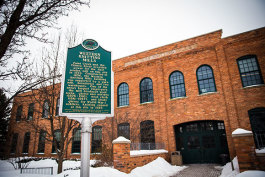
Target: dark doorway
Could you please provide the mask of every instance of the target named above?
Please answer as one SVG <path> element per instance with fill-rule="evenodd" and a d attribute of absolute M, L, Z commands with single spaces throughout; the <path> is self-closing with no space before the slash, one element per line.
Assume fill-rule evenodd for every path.
<path fill-rule="evenodd" d="M 220 154 L 229 154 L 228 148 L 225 130 L 225 127 L 223 121 L 195 121 L 197 122 L 192 122 L 176 125 L 174 127 L 176 139 L 176 143 L 177 151 L 181 151 L 184 163 L 220 163 L 221 161 Z"/>

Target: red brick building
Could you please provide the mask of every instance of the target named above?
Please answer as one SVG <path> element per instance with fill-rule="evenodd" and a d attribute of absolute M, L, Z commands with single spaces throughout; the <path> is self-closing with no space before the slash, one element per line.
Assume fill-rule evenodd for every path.
<path fill-rule="evenodd" d="M 141 143 L 142 150 L 148 148 L 153 149 L 162 146 L 170 152 L 178 150 L 182 152 L 184 163 L 215 163 L 220 161 L 220 154 L 230 154 L 231 158 L 236 155 L 231 135 L 232 131 L 240 127 L 248 130 L 252 130 L 257 148 L 265 147 L 265 87 L 264 83 L 265 71 L 265 27 L 255 30 L 223 38 L 221 30 L 139 53 L 113 61 L 114 81 L 114 102 L 115 116 L 95 123 L 92 138 L 96 147 L 102 143 L 111 146 L 111 141 L 119 135 L 127 137 L 134 143 Z M 51 146 L 45 146 L 45 151 L 41 154 L 37 153 L 39 134 L 32 132 L 29 139 L 29 147 L 28 156 L 51 156 Z M 13 142 L 23 144 L 25 132 L 16 132 L 19 126 L 25 127 L 22 122 L 15 122 L 19 104 L 14 104 L 12 112 L 10 132 L 19 133 Z M 72 144 L 71 143 L 66 157 L 80 157 L 72 154 Z M 28 114 L 29 103 L 23 106 L 23 113 Z M 16 146 L 16 152 L 22 152 L 22 146 Z M 41 115 L 33 115 L 33 120 L 40 119 Z M 43 109 L 43 105 L 39 105 L 37 109 Z"/>

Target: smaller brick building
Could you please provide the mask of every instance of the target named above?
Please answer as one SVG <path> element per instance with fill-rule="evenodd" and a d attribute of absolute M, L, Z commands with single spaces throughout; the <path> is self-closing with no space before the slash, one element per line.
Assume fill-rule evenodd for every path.
<path fill-rule="evenodd" d="M 99 152 L 102 144 L 111 147 L 111 141 L 121 135 L 129 139 L 133 143 L 140 143 L 141 149 L 162 147 L 170 152 L 178 150 L 182 152 L 184 163 L 220 163 L 220 154 L 227 154 L 231 157 L 235 157 L 235 149 L 231 134 L 238 127 L 253 131 L 256 148 L 264 148 L 265 120 L 265 87 L 264 83 L 265 71 L 265 27 L 255 30 L 223 38 L 221 30 L 139 53 L 113 61 L 114 81 L 114 110 L 116 116 L 93 123 L 92 152 Z M 38 153 L 38 146 L 46 141 L 41 141 L 41 135 L 29 127 L 27 123 L 15 119 L 22 114 L 35 124 L 45 124 L 45 100 L 35 103 L 34 110 L 29 97 L 17 97 L 14 101 L 11 118 L 10 135 L 11 152 L 21 153 L 25 152 L 30 156 L 52 156 L 52 145 L 48 143 L 42 153 Z M 69 145 L 66 158 L 80 157 L 80 131 Z M 50 106 L 57 107 L 57 97 Z M 25 143 L 28 148 L 22 149 Z M 55 87 L 59 91 L 59 84 Z M 56 114 L 56 111 L 48 114 Z"/>

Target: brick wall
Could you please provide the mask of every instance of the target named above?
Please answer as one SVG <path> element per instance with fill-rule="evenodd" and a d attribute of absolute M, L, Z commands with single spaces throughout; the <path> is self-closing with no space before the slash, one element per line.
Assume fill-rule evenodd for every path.
<path fill-rule="evenodd" d="M 253 135 L 252 133 L 248 133 L 246 134 L 232 135 L 235 148 L 236 154 L 238 161 L 240 172 L 246 171 L 249 170 L 265 170 L 265 154 L 257 154 L 255 151 L 255 146 L 254 142 Z"/>
<path fill-rule="evenodd" d="M 137 167 L 143 166 L 150 162 L 151 162 L 159 157 L 161 157 L 168 161 L 169 161 L 169 157 L 168 153 L 164 153 L 152 155 L 143 155 L 131 156 L 130 153 L 130 142 L 116 142 L 118 143 L 113 142 L 113 160 L 114 168 L 126 173 L 130 173 L 131 171 Z"/>
<path fill-rule="evenodd" d="M 243 88 L 237 65 L 237 59 L 242 56 L 252 54 L 256 55 L 259 63 L 262 76 L 265 78 L 265 54 L 264 50 L 265 42 L 265 28 L 255 30 L 225 38 L 221 38 L 222 32 L 221 30 L 206 34 L 182 41 L 163 46 L 126 57 L 113 61 L 114 81 L 114 117 L 95 122 L 94 125 L 98 125 L 102 126 L 102 140 L 104 144 L 111 148 L 113 139 L 117 138 L 117 125 L 120 123 L 130 123 L 130 140 L 137 143 L 141 141 L 140 136 L 140 122 L 146 120 L 150 120 L 154 121 L 155 135 L 155 141 L 159 143 L 165 143 L 165 148 L 169 153 L 176 150 L 176 141 L 175 137 L 174 126 L 184 123 L 193 121 L 214 120 L 224 121 L 229 149 L 231 158 L 235 157 L 235 149 L 231 134 L 238 126 L 251 131 L 248 113 L 248 110 L 258 107 L 265 107 L 265 85 L 254 86 Z M 51 144 L 47 143 L 45 149 L 45 154 L 36 154 L 38 142 L 38 134 L 25 123 L 15 121 L 15 116 L 18 104 L 23 104 L 23 110 L 25 115 L 27 115 L 29 100 L 25 93 L 15 98 L 11 116 L 10 129 L 10 133 L 15 132 L 19 132 L 19 142 L 23 144 L 23 138 L 26 131 L 31 131 L 30 150 L 29 155 L 51 157 Z M 217 91 L 213 93 L 203 94 L 199 94 L 196 73 L 197 67 L 206 64 L 212 67 Z M 170 99 L 169 76 L 174 71 L 181 71 L 184 77 L 186 92 L 186 97 Z M 150 103 L 140 104 L 139 84 L 144 77 L 152 78 L 153 88 L 154 101 Z M 118 107 L 117 102 L 117 87 L 124 82 L 128 83 L 129 89 L 129 106 Z M 47 125 L 47 120 L 41 118 L 42 102 L 37 102 L 36 107 L 37 112 L 32 123 Z M 78 155 L 71 154 L 71 142 L 65 158 L 70 158 L 81 157 Z"/>

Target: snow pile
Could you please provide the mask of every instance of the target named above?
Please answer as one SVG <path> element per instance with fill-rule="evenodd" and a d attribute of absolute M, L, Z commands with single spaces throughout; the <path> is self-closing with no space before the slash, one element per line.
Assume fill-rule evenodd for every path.
<path fill-rule="evenodd" d="M 115 144 L 122 143 L 120 144 L 127 143 L 131 143 L 131 141 L 122 136 L 120 136 L 116 139 L 112 141 L 114 142 L 111 143 Z"/>
<path fill-rule="evenodd" d="M 238 173 L 239 175 L 239 169 L 237 157 L 235 157 L 232 161 L 233 163 L 234 168 L 233 172 L 232 169 L 231 162 L 230 162 L 223 166 L 223 169 L 220 177 L 235 177 Z"/>
<path fill-rule="evenodd" d="M 42 160 L 36 161 L 31 161 L 29 164 L 28 168 L 32 168 L 45 167 L 52 167 L 57 166 L 57 162 L 55 160 L 51 159 L 46 159 Z"/>
<path fill-rule="evenodd" d="M 237 177 L 265 177 L 265 172 L 264 171 L 250 170 L 248 171 L 246 171 L 241 173 L 236 176 Z"/>
<path fill-rule="evenodd" d="M 90 176 L 93 177 L 127 177 L 129 176 L 125 173 L 119 171 L 115 169 L 107 167 L 100 167 L 96 168 L 90 168 Z M 80 177 L 80 170 L 68 170 L 70 171 L 65 171 L 62 173 L 55 176 L 56 177 L 66 177 L 64 176 L 71 177 Z"/>
<path fill-rule="evenodd" d="M 142 167 L 139 167 L 135 169 L 129 174 L 124 173 L 112 168 L 108 167 L 90 168 L 90 176 L 97 177 L 168 177 L 173 175 L 186 168 L 187 167 L 173 166 L 172 166 L 162 158 L 158 157 L 160 158 L 158 158 L 152 162 Z M 20 170 L 14 170 L 14 168 L 10 168 L 13 166 L 7 161 L 0 161 L 0 166 L 4 168 L 8 167 L 9 171 L 0 171 L 0 177 L 51 177 L 51 175 L 31 174 L 20 174 Z M 29 168 L 42 167 L 46 166 L 47 167 L 55 167 L 53 168 L 57 170 L 57 164 L 55 160 L 47 159 L 46 160 L 34 161 L 30 162 Z M 80 170 L 66 170 L 68 171 L 63 171 L 63 173 L 56 175 L 52 175 L 55 177 L 80 177 Z M 80 161 L 64 161 L 64 169 L 77 167 L 80 166 Z M 91 164 L 95 162 L 91 161 Z"/>
<path fill-rule="evenodd" d="M 159 150 L 140 150 L 130 151 L 130 156 L 132 157 L 146 155 L 151 155 L 164 153 L 168 153 L 168 151 L 163 149 Z"/>
<path fill-rule="evenodd" d="M 129 177 L 168 177 L 173 175 L 186 168 L 187 167 L 173 166 L 171 165 L 161 157 L 158 157 L 157 159 L 141 167 L 138 167 L 131 171 L 131 172 L 129 175 Z"/>
<path fill-rule="evenodd" d="M 8 160 L 0 160 L 0 171 L 7 171 L 14 170 L 14 168 L 11 163 L 8 162 Z"/>

